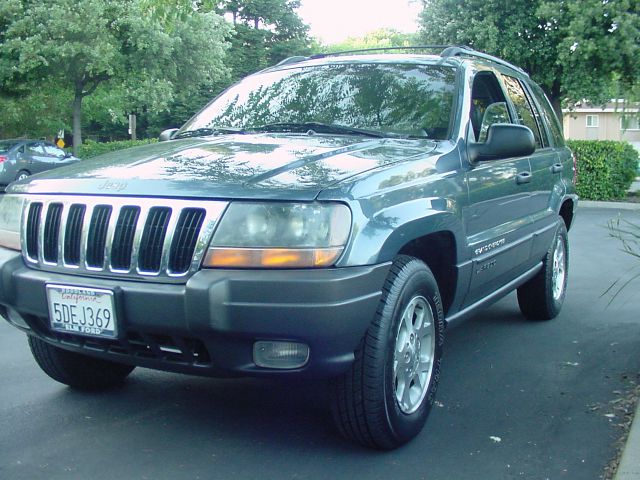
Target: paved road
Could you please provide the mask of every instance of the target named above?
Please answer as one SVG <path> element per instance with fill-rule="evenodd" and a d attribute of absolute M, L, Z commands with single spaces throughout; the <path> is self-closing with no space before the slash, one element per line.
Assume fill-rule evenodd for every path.
<path fill-rule="evenodd" d="M 618 277 L 627 275 L 635 260 L 619 251 L 617 243 L 609 238 L 604 224 L 616 211 L 582 209 L 570 234 L 572 260 L 568 298 L 560 317 L 548 323 L 529 323 L 519 316 L 515 296 L 511 295 L 473 319 L 450 330 L 438 401 L 423 433 L 407 447 L 388 453 L 371 452 L 342 441 L 333 431 L 322 383 L 275 383 L 253 380 L 216 380 L 195 378 L 138 369 L 123 389 L 101 394 L 78 393 L 50 381 L 33 363 L 23 335 L 1 322 L 0 331 L 0 479 L 8 479 L 275 479 L 492 479 L 597 479 L 614 452 L 613 443 L 617 437 L 616 420 L 605 416 L 613 411 L 611 403 L 640 371 L 639 282 L 625 290 L 609 307 L 601 294 Z M 640 220 L 638 213 L 626 212 L 627 216 Z"/>

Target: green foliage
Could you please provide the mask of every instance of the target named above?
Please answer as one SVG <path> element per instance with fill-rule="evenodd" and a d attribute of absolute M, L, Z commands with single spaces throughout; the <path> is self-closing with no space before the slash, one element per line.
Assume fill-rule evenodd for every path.
<path fill-rule="evenodd" d="M 584 200 L 613 200 L 623 198 L 637 174 L 638 162 L 638 152 L 628 142 L 606 141 L 593 141 L 569 140 L 567 143 L 577 157 L 578 174 L 577 193 Z"/>
<path fill-rule="evenodd" d="M 308 26 L 304 24 L 295 11 L 300 5 L 299 0 L 219 0 L 216 6 L 216 11 L 220 14 L 228 14 L 233 20 L 233 34 L 229 39 L 231 47 L 226 64 L 231 67 L 233 80 L 237 80 L 249 74 L 274 64 L 292 55 L 304 55 L 311 52 L 311 40 L 308 35 Z"/>
<path fill-rule="evenodd" d="M 637 87 L 640 77 L 640 55 L 639 14 L 636 0 L 603 1 L 599 0 L 514 0 L 507 2 L 500 0 L 427 0 L 421 18 L 421 38 L 428 43 L 464 44 L 503 58 L 525 69 L 545 90 L 550 97 L 555 109 L 559 111 L 561 97 L 573 101 L 587 99 L 597 102 L 612 98 L 611 92 L 617 90 L 626 95 Z"/>
<path fill-rule="evenodd" d="M 326 53 L 374 48 L 396 47 L 416 45 L 417 41 L 417 36 L 413 34 L 402 33 L 392 29 L 381 29 L 368 33 L 362 37 L 350 37 L 340 43 L 332 44 L 320 47 L 319 52 Z"/>
<path fill-rule="evenodd" d="M 220 81 L 227 72 L 223 60 L 226 44 L 224 40 L 231 28 L 214 12 L 201 12 L 189 2 L 178 2 L 174 16 L 159 8 L 157 16 L 153 3 L 146 0 L 44 0 L 40 2 L 24 2 L 17 0 L 7 0 L 0 7 L 0 38 L 0 85 L 3 91 L 17 97 L 41 90 L 44 83 L 53 84 L 73 97 L 74 143 L 80 144 L 82 99 L 93 94 L 100 87 L 113 94 L 104 97 L 114 102 L 111 109 L 119 124 L 124 113 L 135 113 L 142 110 L 160 112 L 168 108 L 176 92 L 187 92 L 199 89 L 200 85 Z"/>
<path fill-rule="evenodd" d="M 153 138 L 152 139 L 115 141 L 111 142 L 96 142 L 88 140 L 81 146 L 78 153 L 78 157 L 84 160 L 106 153 L 133 147 L 157 142 L 157 139 Z"/>
<path fill-rule="evenodd" d="M 128 137 L 128 114 L 137 114 L 137 132 L 140 137 L 153 137 L 166 128 L 179 126 L 234 81 L 292 55 L 311 53 L 312 44 L 307 27 L 297 14 L 299 0 L 108 0 L 45 0 L 38 2 L 19 0 L 1 0 L 0 6 L 0 138 L 19 136 L 52 138 L 60 128 L 70 130 L 76 126 L 77 144 L 81 143 L 80 128 L 90 137 L 105 139 L 123 139 Z M 236 20 L 227 22 L 219 15 L 227 13 Z"/>

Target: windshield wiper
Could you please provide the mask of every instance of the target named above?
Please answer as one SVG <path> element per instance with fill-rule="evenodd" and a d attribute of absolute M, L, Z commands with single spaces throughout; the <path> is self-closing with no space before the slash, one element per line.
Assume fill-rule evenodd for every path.
<path fill-rule="evenodd" d="M 222 134 L 241 134 L 245 133 L 244 130 L 235 128 L 222 127 L 210 128 L 206 127 L 192 130 L 188 130 L 181 132 L 171 138 L 173 139 L 177 139 L 194 137 L 205 136 L 217 135 Z"/>
<path fill-rule="evenodd" d="M 303 122 L 299 123 L 291 122 L 284 122 L 280 123 L 272 123 L 248 129 L 252 131 L 275 132 L 306 132 L 310 130 L 320 133 L 350 134 L 367 136 L 371 137 L 382 138 L 390 136 L 396 137 L 397 135 L 356 128 L 334 124 L 327 124 L 319 122 Z"/>

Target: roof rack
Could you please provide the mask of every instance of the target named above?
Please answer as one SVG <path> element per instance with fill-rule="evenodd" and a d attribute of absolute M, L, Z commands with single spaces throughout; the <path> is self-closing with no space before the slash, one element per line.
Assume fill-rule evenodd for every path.
<path fill-rule="evenodd" d="M 523 74 L 528 75 L 523 69 L 497 57 L 481 52 L 475 50 L 467 46 L 449 46 L 440 53 L 441 58 L 446 58 L 458 56 L 467 56 L 485 59 L 513 69 Z"/>
<path fill-rule="evenodd" d="M 312 59 L 317 59 L 334 56 L 346 55 L 356 53 L 381 52 L 397 50 L 423 50 L 440 51 L 451 46 L 448 45 L 422 45 L 420 46 L 407 46 L 385 47 L 377 47 L 362 49 L 358 49 L 335 52 L 323 53 L 315 54 L 310 57 Z"/>
<path fill-rule="evenodd" d="M 306 60 L 313 59 L 317 59 L 359 53 L 382 52 L 395 51 L 399 50 L 404 51 L 426 50 L 436 52 L 436 54 L 443 58 L 459 57 L 461 56 L 481 58 L 513 69 L 523 74 L 528 75 L 523 69 L 497 57 L 475 50 L 469 46 L 447 45 L 421 45 L 417 46 L 380 47 L 350 50 L 335 52 L 314 54 L 308 57 L 304 56 L 292 56 L 281 61 L 275 66 L 279 66 L 296 63 Z"/>

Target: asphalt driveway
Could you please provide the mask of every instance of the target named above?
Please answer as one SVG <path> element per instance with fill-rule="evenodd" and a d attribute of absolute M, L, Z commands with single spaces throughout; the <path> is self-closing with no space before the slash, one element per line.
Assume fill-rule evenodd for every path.
<path fill-rule="evenodd" d="M 606 223 L 617 211 L 583 208 L 570 234 L 571 262 L 567 301 L 560 316 L 552 322 L 530 323 L 521 318 L 514 293 L 475 318 L 449 330 L 438 401 L 423 433 L 411 443 L 395 452 L 371 452 L 341 440 L 333 430 L 322 382 L 276 383 L 259 380 L 212 380 L 137 369 L 123 388 L 103 394 L 77 393 L 49 379 L 35 366 L 23 334 L 0 322 L 0 479 L 9 479 L 288 479 L 512 479 L 597 479 L 614 453 L 613 443 L 619 435 L 614 403 L 640 373 L 640 279 L 623 290 L 609 306 L 611 295 L 600 296 L 615 281 L 640 271 L 640 261 L 621 252 L 618 243 L 607 236 Z M 640 223 L 640 213 L 624 211 L 623 215 Z"/>

